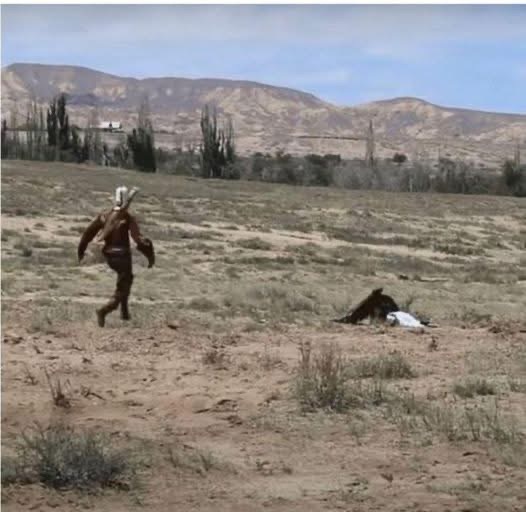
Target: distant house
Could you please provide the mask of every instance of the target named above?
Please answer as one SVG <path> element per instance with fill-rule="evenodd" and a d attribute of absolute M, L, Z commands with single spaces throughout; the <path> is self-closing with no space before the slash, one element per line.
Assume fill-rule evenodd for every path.
<path fill-rule="evenodd" d="M 118 121 L 103 121 L 99 124 L 98 128 L 103 131 L 107 131 L 111 132 L 118 131 L 122 131 L 122 123 Z"/>

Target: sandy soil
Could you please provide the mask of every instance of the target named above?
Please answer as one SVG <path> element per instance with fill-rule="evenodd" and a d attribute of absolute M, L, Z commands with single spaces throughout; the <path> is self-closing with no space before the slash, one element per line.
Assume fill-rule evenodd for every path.
<path fill-rule="evenodd" d="M 51 490 L 39 484 L 2 485 L 2 508 L 7 511 L 133 510 L 180 511 L 426 511 L 518 512 L 526 509 L 526 339 L 524 278 L 520 257 L 523 231 L 521 203 L 507 198 L 467 198 L 353 193 L 241 184 L 206 183 L 162 176 L 148 177 L 69 166 L 8 163 L 2 170 L 2 454 L 12 455 L 22 432 L 37 422 L 44 426 L 61 423 L 109 434 L 114 448 L 128 449 L 141 460 L 137 482 L 127 489 L 92 492 Z M 415 378 L 383 379 L 381 385 L 397 396 L 411 396 L 441 413 L 444 429 L 427 426 L 402 410 L 391 411 L 389 402 L 350 408 L 343 412 L 303 412 L 293 390 L 299 371 L 300 347 L 308 342 L 316 353 L 327 344 L 340 347 L 349 365 L 398 352 L 412 368 Z M 115 278 L 92 249 L 81 267 L 74 259 L 80 229 L 108 200 L 107 188 L 133 177 L 143 190 L 137 209 L 158 250 L 158 263 L 151 271 L 135 253 L 135 279 L 131 303 L 132 322 L 124 323 L 114 313 L 103 330 L 96 326 L 94 310 L 112 292 Z M 329 322 L 375 286 L 384 286 L 396 299 L 431 316 L 439 327 L 413 331 L 382 325 L 347 326 Z M 485 430 L 478 437 L 458 423 L 460 414 L 494 411 Z M 494 394 L 463 397 L 454 389 L 468 379 L 486 379 Z M 46 371 L 54 384 L 60 382 L 70 407 L 58 407 L 52 401 Z M 393 236 L 423 239 L 419 248 L 381 242 Z M 333 226 L 361 238 L 334 239 Z M 437 251 L 437 243 L 450 244 L 456 254 Z M 364 377 L 360 381 L 365 387 L 378 381 Z M 312 229 L 299 230 L 305 220 L 314 224 Z M 36 205 L 29 197 L 45 198 Z"/>

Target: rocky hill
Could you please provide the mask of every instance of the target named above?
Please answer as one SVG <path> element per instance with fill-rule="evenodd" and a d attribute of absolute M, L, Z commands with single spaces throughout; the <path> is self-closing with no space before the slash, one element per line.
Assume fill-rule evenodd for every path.
<path fill-rule="evenodd" d="M 404 151 L 411 157 L 434 159 L 441 150 L 443 155 L 474 161 L 478 165 L 495 165 L 512 154 L 517 141 L 526 141 L 526 115 L 493 113 L 437 106 L 417 98 L 398 98 L 350 107 L 333 105 L 305 92 L 253 82 L 221 79 L 191 79 L 167 77 L 139 79 L 116 76 L 81 67 L 32 64 L 13 64 L 2 69 L 2 116 L 9 118 L 15 105 L 22 119 L 28 101 L 34 96 L 42 105 L 59 92 L 67 92 L 72 121 L 83 127 L 86 123 L 90 109 L 97 106 L 100 120 L 122 120 L 125 130 L 132 128 L 141 99 L 148 96 L 158 142 L 161 146 L 172 147 L 197 143 L 199 139 L 199 116 L 203 104 L 215 105 L 220 116 L 230 115 L 233 119 L 239 152 L 272 151 L 279 149 L 296 154 L 311 153 L 338 153 L 345 157 L 363 157 L 365 149 L 363 140 L 369 121 L 373 118 L 378 156 L 389 157 L 396 151 Z M 352 139 L 316 139 L 303 136 L 338 136 Z"/>

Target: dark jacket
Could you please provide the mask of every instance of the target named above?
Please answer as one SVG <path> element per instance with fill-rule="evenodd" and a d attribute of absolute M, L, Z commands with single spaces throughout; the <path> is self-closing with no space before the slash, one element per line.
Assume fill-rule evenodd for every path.
<path fill-rule="evenodd" d="M 152 267 L 155 261 L 154 249 L 151 240 L 142 236 L 135 218 L 126 210 L 118 212 L 114 209 L 102 212 L 91 222 L 83 233 L 80 240 L 77 251 L 79 261 L 81 261 L 88 245 L 100 231 L 104 232 L 107 231 L 104 241 L 103 253 L 107 255 L 116 254 L 129 254 L 130 250 L 130 242 L 129 235 L 137 245 L 137 249 L 147 257 L 149 263 L 149 267 Z M 115 224 L 112 229 L 107 229 L 110 222 Z"/>

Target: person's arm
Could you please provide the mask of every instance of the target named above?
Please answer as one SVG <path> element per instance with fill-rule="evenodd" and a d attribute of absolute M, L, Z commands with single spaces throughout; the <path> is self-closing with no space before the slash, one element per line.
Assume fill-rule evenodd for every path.
<path fill-rule="evenodd" d="M 137 246 L 137 248 L 148 260 L 148 268 L 151 268 L 155 263 L 155 254 L 153 244 L 148 238 L 142 236 L 137 222 L 133 216 L 129 214 L 129 224 L 130 234 Z"/>
<path fill-rule="evenodd" d="M 91 222 L 83 233 L 80 240 L 77 251 L 78 258 L 79 264 L 84 256 L 87 246 L 91 242 L 98 232 L 104 225 L 101 218 L 100 214 Z"/>
<path fill-rule="evenodd" d="M 140 229 L 136 220 L 135 217 L 130 214 L 128 215 L 129 219 L 129 226 L 130 234 L 132 238 L 137 245 L 139 245 L 144 239 L 140 231 Z"/>

